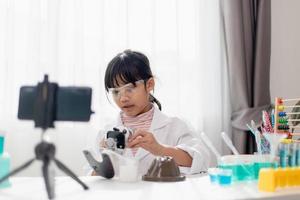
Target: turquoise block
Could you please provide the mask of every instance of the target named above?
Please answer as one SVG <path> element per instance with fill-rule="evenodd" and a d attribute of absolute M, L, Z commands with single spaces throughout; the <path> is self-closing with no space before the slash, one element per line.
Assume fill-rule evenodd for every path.
<path fill-rule="evenodd" d="M 0 178 L 4 177 L 6 175 L 10 172 L 10 158 L 8 154 L 6 153 L 4 153 L 0 155 Z M 6 188 L 12 185 L 10 184 L 9 180 L 7 180 L 5 181 L 0 184 L 0 188 Z"/>
<path fill-rule="evenodd" d="M 3 153 L 4 149 L 4 136 L 0 135 L 0 155 Z"/>
<path fill-rule="evenodd" d="M 255 179 L 258 179 L 259 177 L 259 173 L 260 169 L 265 168 L 274 168 L 276 167 L 275 163 L 269 162 L 255 162 L 254 165 Z"/>

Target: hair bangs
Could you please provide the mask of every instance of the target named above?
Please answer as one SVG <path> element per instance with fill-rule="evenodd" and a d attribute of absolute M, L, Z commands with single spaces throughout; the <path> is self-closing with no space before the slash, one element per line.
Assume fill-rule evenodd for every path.
<path fill-rule="evenodd" d="M 119 56 L 114 59 L 109 63 L 105 76 L 105 88 L 107 92 L 109 88 L 121 87 L 119 86 L 126 84 L 131 83 L 135 84 L 135 82 L 143 78 L 139 75 L 138 66 L 136 63 L 132 62 L 128 59 L 126 59 L 126 56 Z"/>

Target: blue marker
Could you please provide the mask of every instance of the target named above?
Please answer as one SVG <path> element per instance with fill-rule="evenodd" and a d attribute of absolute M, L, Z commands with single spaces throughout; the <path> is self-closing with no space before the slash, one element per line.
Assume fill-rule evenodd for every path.
<path fill-rule="evenodd" d="M 290 145 L 290 149 L 289 149 L 290 151 L 288 157 L 288 161 L 289 167 L 294 167 L 296 166 L 297 150 L 297 144 L 295 143 L 291 143 Z"/>
<path fill-rule="evenodd" d="M 272 109 L 271 115 L 271 119 L 272 127 L 274 127 L 275 122 L 274 109 Z"/>
<path fill-rule="evenodd" d="M 279 146 L 279 159 L 280 159 L 279 161 L 280 167 L 284 168 L 288 166 L 288 162 L 289 150 L 289 144 L 284 143 L 280 143 Z"/>
<path fill-rule="evenodd" d="M 300 143 L 297 143 L 296 146 L 297 146 L 296 151 L 296 166 L 298 166 L 299 168 L 300 164 Z"/>

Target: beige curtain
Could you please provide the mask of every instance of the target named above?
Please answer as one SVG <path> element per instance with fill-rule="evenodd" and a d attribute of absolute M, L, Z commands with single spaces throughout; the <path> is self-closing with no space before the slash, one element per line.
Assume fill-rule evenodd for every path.
<path fill-rule="evenodd" d="M 271 36 L 271 0 L 221 0 L 221 8 L 227 64 L 228 68 L 228 74 L 232 109 L 231 118 L 233 132 L 232 135 L 234 143 L 241 153 L 251 153 L 255 150 L 253 140 L 250 133 L 245 132 L 247 129 L 245 125 L 252 119 L 259 123 L 262 110 L 267 110 L 271 107 L 269 82 L 270 76 L 270 58 Z"/>

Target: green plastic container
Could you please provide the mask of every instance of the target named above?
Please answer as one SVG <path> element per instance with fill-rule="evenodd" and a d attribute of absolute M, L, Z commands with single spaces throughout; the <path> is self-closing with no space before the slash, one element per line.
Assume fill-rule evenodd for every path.
<path fill-rule="evenodd" d="M 231 169 L 232 171 L 232 180 L 235 181 L 243 181 L 256 180 L 258 179 L 259 171 L 260 169 L 265 168 L 275 167 L 275 164 L 272 162 L 270 162 L 270 156 L 268 155 L 251 155 L 246 154 L 244 155 L 231 155 L 223 156 L 220 161 L 219 168 L 227 169 Z"/>
<path fill-rule="evenodd" d="M 232 171 L 232 180 L 235 181 L 253 180 L 255 179 L 254 175 L 254 171 L 253 164 L 242 165 L 238 164 L 229 164 L 227 165 L 220 165 L 219 167 L 223 169 L 231 169 Z"/>
<path fill-rule="evenodd" d="M 255 162 L 253 166 L 254 168 L 255 175 L 255 179 L 258 179 L 259 175 L 259 173 L 260 169 L 265 168 L 276 168 L 276 164 L 271 162 Z"/>

